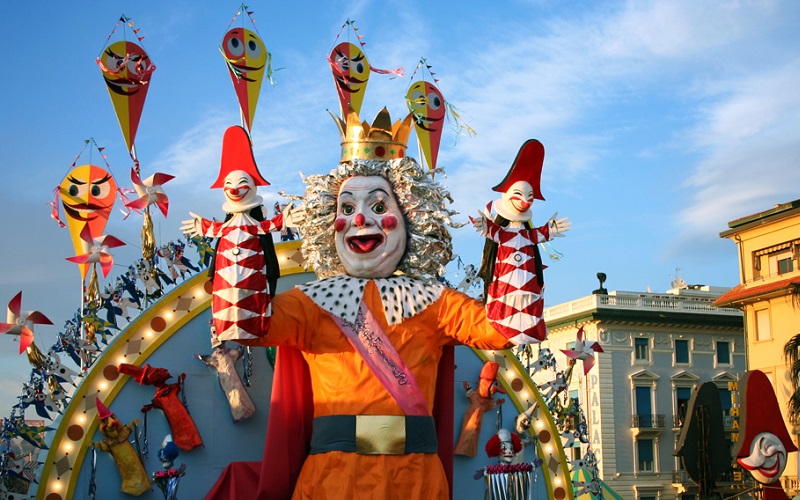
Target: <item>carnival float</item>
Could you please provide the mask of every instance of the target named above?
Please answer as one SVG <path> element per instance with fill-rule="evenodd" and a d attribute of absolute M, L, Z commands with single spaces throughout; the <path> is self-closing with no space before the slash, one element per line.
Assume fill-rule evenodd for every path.
<path fill-rule="evenodd" d="M 554 215 L 541 226 L 532 224 L 532 203 L 544 199 L 540 183 L 545 147 L 535 139 L 525 142 L 494 189 L 500 196 L 471 218 L 476 244 L 487 243 L 482 267 L 464 263 L 453 253 L 450 231 L 468 224 L 456 221 L 438 154 L 446 122 L 461 132 L 473 133 L 439 89 L 439 81 L 425 57 L 406 81 L 402 69 L 381 70 L 367 61 L 364 38 L 353 21 L 345 21 L 328 56 L 340 109 L 333 116 L 330 150 L 341 142 L 341 161 L 305 177 L 305 194 L 288 193 L 280 206 L 266 208 L 256 188 L 271 185 L 258 168 L 250 135 L 263 82 L 272 80 L 272 59 L 246 6 L 242 5 L 218 44 L 240 107 L 241 121 L 221 134 L 221 167 L 211 195 L 222 192 L 218 214 L 171 214 L 168 173 L 147 171 L 136 155 L 136 137 L 149 86 L 157 83 L 156 67 L 131 19 L 121 15 L 97 59 L 132 165 L 127 180 L 114 175 L 102 145 L 88 139 L 54 190 L 51 217 L 72 236 L 73 254 L 64 258 L 77 265 L 82 284 L 82 305 L 64 322 L 51 346 L 37 340 L 36 331 L 60 322 L 47 316 L 46 305 L 23 302 L 23 292 L 8 298 L 8 319 L 0 327 L 8 348 L 14 335 L 32 368 L 27 378 L 20 377 L 20 400 L 3 420 L 0 438 L 0 497 L 10 499 L 126 498 L 264 498 L 313 497 L 322 490 L 345 498 L 402 495 L 414 498 L 615 498 L 598 476 L 583 409 L 566 391 L 575 366 L 587 374 L 603 347 L 579 335 L 561 367 L 552 352 L 537 345 L 548 335 L 543 319 L 544 266 L 538 247 L 569 230 L 569 221 Z M 408 111 L 394 123 L 385 107 L 371 123 L 361 118 L 363 97 L 371 74 L 390 75 Z M 140 222 L 141 257 L 130 263 L 114 262 L 114 252 L 124 241 L 104 231 L 116 205 L 132 225 Z M 159 240 L 152 220 L 162 218 L 175 234 Z M 404 153 L 413 135 L 419 144 L 420 163 Z"/>

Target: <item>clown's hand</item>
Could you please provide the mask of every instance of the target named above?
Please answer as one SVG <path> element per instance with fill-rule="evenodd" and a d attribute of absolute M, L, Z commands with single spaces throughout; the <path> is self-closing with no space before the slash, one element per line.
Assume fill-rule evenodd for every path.
<path fill-rule="evenodd" d="M 476 218 L 468 217 L 473 226 L 476 231 L 480 234 L 485 236 L 487 232 L 486 215 L 482 212 L 478 210 L 478 217 Z"/>
<path fill-rule="evenodd" d="M 306 214 L 304 206 L 300 205 L 295 208 L 292 203 L 288 203 L 283 210 L 283 227 L 291 227 L 295 228 L 300 226 L 305 220 Z"/>
<path fill-rule="evenodd" d="M 201 226 L 200 221 L 201 217 L 189 211 L 189 215 L 193 218 L 182 221 L 180 229 L 183 233 L 190 237 L 196 236 L 200 234 Z"/>
<path fill-rule="evenodd" d="M 558 213 L 556 212 L 549 220 L 547 224 L 550 231 L 550 236 L 553 238 L 566 236 L 563 234 L 571 229 L 572 222 L 568 221 L 567 217 L 558 218 Z"/>

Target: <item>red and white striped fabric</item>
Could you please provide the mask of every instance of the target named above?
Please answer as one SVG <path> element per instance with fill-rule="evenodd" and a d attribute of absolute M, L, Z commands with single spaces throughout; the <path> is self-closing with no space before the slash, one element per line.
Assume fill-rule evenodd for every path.
<path fill-rule="evenodd" d="M 231 219 L 225 222 L 216 222 L 201 218 L 201 231 L 204 236 L 220 239 L 216 255 L 213 286 L 212 309 L 213 322 L 218 340 L 252 339 L 263 335 L 271 315 L 270 293 L 263 250 L 257 236 L 281 229 L 282 216 L 259 222 L 245 212 L 234 213 Z"/>
<path fill-rule="evenodd" d="M 534 249 L 537 244 L 551 240 L 548 225 L 529 229 L 521 222 L 511 222 L 508 227 L 503 227 L 486 218 L 486 237 L 496 242 L 498 246 L 492 281 L 487 289 L 486 306 L 487 318 L 493 326 L 513 343 L 517 345 L 544 341 L 547 336 L 547 330 L 543 317 L 543 288 L 537 280 Z M 491 203 L 486 212 L 491 213 Z"/>

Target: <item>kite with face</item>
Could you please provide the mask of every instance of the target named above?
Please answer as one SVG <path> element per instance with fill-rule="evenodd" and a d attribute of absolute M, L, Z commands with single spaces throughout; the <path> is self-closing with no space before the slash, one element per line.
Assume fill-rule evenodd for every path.
<path fill-rule="evenodd" d="M 226 33 L 220 45 L 220 50 L 226 62 L 237 96 L 243 118 L 248 130 L 252 130 L 252 125 L 254 117 L 265 70 L 271 73 L 270 65 L 271 55 L 261 39 L 256 33 L 244 28 L 233 28 Z"/>
<path fill-rule="evenodd" d="M 67 224 L 73 243 L 76 255 L 85 254 L 83 232 L 88 227 L 88 236 L 94 238 L 102 235 L 114 204 L 117 192 L 117 186 L 113 177 L 107 170 L 95 165 L 81 165 L 73 169 L 63 180 L 58 190 L 67 220 Z M 82 278 L 86 276 L 88 264 L 80 264 Z"/>
<path fill-rule="evenodd" d="M 545 341 L 547 330 L 542 316 L 544 307 L 543 297 L 544 285 L 542 274 L 544 268 L 537 246 L 558 236 L 570 229 L 571 224 L 564 218 L 556 220 L 556 214 L 542 227 L 533 227 L 531 209 L 534 199 L 544 200 L 539 187 L 545 149 L 539 141 L 533 139 L 524 142 L 504 180 L 492 189 L 503 194 L 501 199 L 487 204 L 485 212 L 479 212 L 478 219 L 471 219 L 476 229 L 487 238 L 479 277 L 484 279 L 487 317 L 495 327 L 517 345 Z"/>
<path fill-rule="evenodd" d="M 101 70 L 129 151 L 132 151 L 151 77 L 155 67 L 144 49 L 135 43 L 128 41 L 118 41 L 108 46 L 96 61 Z"/>
<path fill-rule="evenodd" d="M 359 115 L 371 70 L 369 62 L 363 51 L 357 46 L 348 42 L 341 42 L 330 52 L 329 59 L 340 102 L 342 117 L 346 114 L 350 105 Z"/>
<path fill-rule="evenodd" d="M 418 140 L 422 149 L 428 168 L 432 170 L 436 168 L 439 149 L 446 113 L 446 107 L 444 98 L 440 90 L 431 83 L 422 80 L 412 84 L 407 93 L 406 99 L 409 109 L 414 116 L 415 126 Z"/>

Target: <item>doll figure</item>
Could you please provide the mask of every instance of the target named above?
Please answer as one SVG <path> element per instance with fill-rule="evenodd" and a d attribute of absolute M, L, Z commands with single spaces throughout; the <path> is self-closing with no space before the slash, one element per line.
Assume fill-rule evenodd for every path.
<path fill-rule="evenodd" d="M 540 142 L 532 139 L 524 142 L 504 180 L 492 189 L 502 194 L 501 199 L 488 203 L 484 213 L 479 212 L 479 217 L 471 220 L 475 228 L 487 238 L 479 276 L 484 280 L 486 309 L 488 320 L 513 343 L 518 345 L 544 341 L 548 333 L 542 317 L 544 308 L 543 295 L 544 287 L 543 268 L 538 245 L 561 235 L 570 228 L 571 223 L 564 218 L 557 220 L 555 215 L 542 227 L 534 227 L 531 222 L 531 207 L 535 199 L 544 200 L 540 190 L 540 179 L 544 156 L 544 148 Z"/>
<path fill-rule="evenodd" d="M 210 275 L 213 282 L 212 313 L 215 328 L 219 340 L 254 339 L 265 330 L 271 314 L 270 304 L 279 275 L 279 267 L 270 232 L 281 230 L 283 217 L 281 213 L 266 221 L 263 200 L 257 193 L 257 187 L 270 185 L 260 174 L 254 159 L 249 136 L 241 126 L 234 126 L 227 129 L 223 139 L 221 169 L 217 181 L 210 187 L 223 189 L 226 201 L 221 208 L 228 214 L 224 222 L 208 220 L 190 212 L 192 219 L 184 221 L 181 229 L 191 237 L 198 235 L 218 239 L 217 249 L 210 269 Z"/>
<path fill-rule="evenodd" d="M 153 472 L 153 483 L 161 490 L 165 500 L 177 500 L 177 492 L 181 479 L 185 474 L 186 464 L 181 464 L 180 468 L 174 469 L 174 461 L 180 454 L 179 449 L 172 440 L 172 435 L 167 435 L 162 443 L 162 447 L 158 452 L 158 457 L 162 464 L 164 471 Z"/>
<path fill-rule="evenodd" d="M 120 473 L 122 481 L 121 491 L 134 496 L 138 496 L 150 490 L 151 486 L 146 472 L 139 455 L 129 441 L 130 436 L 134 429 L 134 425 L 138 424 L 138 419 L 134 419 L 130 425 L 123 425 L 116 416 L 97 398 L 96 403 L 98 410 L 98 417 L 100 421 L 99 430 L 103 437 L 101 441 L 93 442 L 93 447 L 111 454 Z"/>

